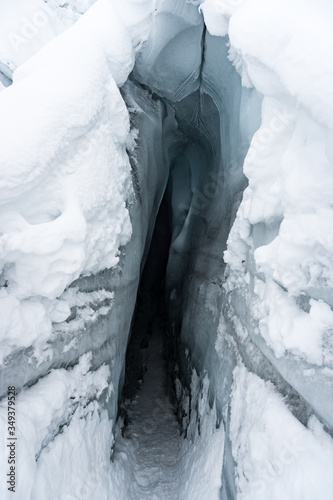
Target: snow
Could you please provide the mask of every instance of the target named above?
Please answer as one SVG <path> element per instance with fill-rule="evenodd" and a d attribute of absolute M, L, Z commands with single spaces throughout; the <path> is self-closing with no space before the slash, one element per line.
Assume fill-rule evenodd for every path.
<path fill-rule="evenodd" d="M 310 364 L 331 366 L 331 343 L 329 339 L 332 328 L 331 295 L 332 258 L 330 230 L 332 223 L 331 193 L 332 189 L 332 159 L 329 146 L 332 133 L 330 98 L 332 75 L 328 63 L 332 37 L 326 26 L 332 9 L 326 2 L 321 2 L 322 8 L 319 14 L 316 5 L 307 2 L 301 6 L 298 1 L 286 4 L 251 1 L 231 3 L 206 1 L 202 6 L 208 29 L 215 33 L 216 29 L 212 8 L 225 18 L 230 39 L 229 57 L 242 77 L 243 84 L 255 87 L 262 97 L 262 119 L 260 128 L 254 135 L 244 163 L 244 171 L 249 184 L 244 193 L 235 223 L 230 233 L 225 258 L 228 265 L 228 289 L 247 297 L 247 307 L 258 326 L 250 328 L 254 333 L 253 340 L 260 346 L 259 332 L 278 360 L 292 354 L 295 363 L 304 361 Z M 288 369 L 287 380 L 309 398 L 309 392 L 303 390 L 293 371 Z M 314 36 L 318 31 L 325 32 L 322 36 Z M 249 284 L 252 291 L 251 297 L 248 292 Z M 276 366 L 282 363 L 274 360 Z"/>
<path fill-rule="evenodd" d="M 261 334 L 268 344 L 274 351 L 276 357 L 280 357 L 286 354 L 286 350 L 304 358 L 310 363 L 318 365 L 323 365 L 325 353 L 323 343 L 325 332 L 329 332 L 332 328 L 333 322 L 333 313 L 330 307 L 326 303 L 321 300 L 316 301 L 311 298 L 309 302 L 309 310 L 306 312 L 302 310 L 293 302 L 289 301 L 286 295 L 276 283 L 268 281 L 264 287 L 260 280 L 257 280 L 256 288 L 256 292 L 261 304 L 258 308 L 257 314 L 262 311 L 259 327 Z"/>
<path fill-rule="evenodd" d="M 53 499 L 62 498 L 79 498 L 83 500 L 88 500 L 95 497 L 104 500 L 111 498 L 126 498 L 117 496 L 121 491 L 121 485 L 112 485 L 112 473 L 110 465 L 110 451 L 112 444 L 111 435 L 112 437 L 111 427 L 106 410 L 100 414 L 96 403 L 90 403 L 82 413 L 76 411 L 69 426 L 64 429 L 63 433 L 58 436 L 52 446 L 48 447 L 39 459 L 38 473 L 32 494 L 32 498 L 39 500 L 47 498 Z M 59 469 L 59 459 L 63 465 L 60 469 L 60 474 L 54 474 L 54 470 Z"/>
<path fill-rule="evenodd" d="M 290 414 L 281 397 L 270 382 L 265 382 L 240 364 L 233 371 L 234 378 L 231 399 L 231 427 L 230 432 L 234 459 L 237 464 L 236 482 L 238 490 L 237 499 L 259 500 L 268 498 L 277 499 L 292 499 L 301 498 L 305 500 L 317 498 L 332 499 L 333 489 L 332 475 L 327 474 L 327 464 L 331 464 L 333 459 L 333 444 L 331 438 L 324 432 L 323 427 L 316 418 L 312 416 L 307 429 L 294 417 Z"/>
<path fill-rule="evenodd" d="M 119 421 L 116 436 L 114 461 L 119 464 L 125 473 L 127 489 L 125 495 L 116 498 L 164 500 L 170 499 L 199 500 L 205 498 L 218 499 L 221 485 L 221 472 L 223 457 L 224 431 L 223 426 L 216 430 L 216 408 L 211 409 L 208 402 L 209 380 L 206 376 L 201 387 L 199 378 L 194 371 L 192 375 L 192 408 L 191 417 L 186 427 L 187 437 L 180 435 L 180 427 L 175 416 L 176 408 L 170 401 L 167 391 L 167 375 L 163 355 L 163 328 L 155 318 L 146 356 L 146 370 L 138 393 L 132 401 L 125 401 L 129 423 L 123 430 L 124 436 L 121 435 L 121 427 L 124 423 Z M 198 413 L 193 409 L 198 406 Z"/>
<path fill-rule="evenodd" d="M 71 1 L 66 3 L 59 0 L 49 0 L 45 2 L 41 0 L 34 0 L 27 2 L 23 0 L 15 0 L 9 3 L 4 3 L 1 7 L 1 18 L 0 43 L 1 47 L 0 60 L 1 69 L 7 76 L 11 78 L 13 70 L 39 51 L 42 46 L 69 27 L 83 14 L 93 2 L 89 0 L 82 1 L 80 6 L 75 2 Z"/>
<path fill-rule="evenodd" d="M 166 498 L 177 498 L 178 494 L 180 478 L 179 461 L 179 452 L 181 441 L 179 434 L 179 426 L 175 417 L 175 411 L 170 402 L 167 392 L 167 383 L 163 360 L 163 333 L 155 322 L 152 337 L 149 341 L 146 357 L 146 371 L 138 394 L 133 401 L 127 403 L 127 408 L 129 424 L 124 430 L 125 438 L 117 438 L 115 452 L 115 460 L 120 460 L 128 475 L 128 485 L 127 498 L 157 499 Z"/>
<path fill-rule="evenodd" d="M 55 300 L 80 275 L 88 275 L 117 265 L 119 249 L 130 240 L 131 226 L 126 201 L 131 194 L 130 168 L 126 150 L 129 127 L 128 112 L 117 87 L 124 82 L 133 65 L 132 43 L 125 28 L 107 1 L 102 0 L 91 8 L 72 28 L 53 40 L 15 72 L 13 85 L 1 93 L 0 108 L 7 120 L 1 123 L 0 139 L 2 152 L 1 175 L 1 202 L 0 228 L 2 235 L 0 239 L 3 282 L 8 286 L 2 297 L 12 304 L 6 312 L 6 302 L 1 305 L 6 329 L 0 337 L 11 338 L 14 345 L 30 345 L 41 336 L 45 337 L 50 328 L 41 306 L 37 306 L 35 296 Z M 25 340 L 15 342 L 21 335 L 24 320 L 16 324 L 12 319 L 16 303 L 18 319 L 24 315 L 15 299 L 24 299 L 24 308 L 29 303 L 39 310 Z M 95 39 L 92 44 L 87 32 Z M 88 64 L 90 73 L 85 72 Z"/>
<path fill-rule="evenodd" d="M 11 82 L 15 69 L 20 66 L 39 51 L 46 44 L 76 23 L 89 8 L 94 4 L 97 0 L 70 0 L 66 2 L 62 0 L 34 0 L 27 2 L 23 0 L 16 0 L 1 5 L 0 38 L 0 80 L 4 79 L 7 85 Z M 137 52 L 147 38 L 154 7 L 152 0 L 137 2 L 130 0 L 125 1 L 120 4 L 114 0 L 110 0 L 109 3 L 113 10 L 113 16 L 117 13 L 125 25 L 132 40 L 133 46 Z M 122 41 L 118 37 L 118 42 Z"/>
<path fill-rule="evenodd" d="M 60 369 L 55 370 L 36 383 L 33 387 L 24 389 L 16 399 L 16 414 L 19 419 L 19 426 L 16 432 L 18 442 L 17 462 L 18 477 L 16 494 L 20 498 L 45 498 L 45 491 L 51 487 L 50 491 L 54 491 L 54 496 L 48 498 L 60 498 L 63 493 L 60 488 L 57 490 L 52 488 L 52 484 L 57 478 L 49 467 L 46 474 L 43 467 L 45 456 L 50 456 L 52 462 L 52 448 L 62 441 L 63 437 L 76 432 L 80 429 L 101 423 L 97 433 L 107 430 L 110 425 L 105 411 L 99 416 L 97 401 L 89 402 L 94 398 L 99 398 L 106 389 L 110 392 L 109 377 L 110 373 L 108 367 L 102 366 L 96 371 L 90 371 L 91 365 L 91 352 L 81 357 L 80 362 L 71 370 Z M 63 471 L 69 472 L 73 463 L 74 472 L 73 476 L 85 474 L 89 479 L 92 456 L 98 456 L 98 449 L 90 442 L 75 440 L 78 455 L 82 452 L 82 459 L 86 456 L 86 469 L 83 468 L 84 462 L 75 461 L 64 453 L 56 457 L 57 462 L 62 461 Z M 1 402 L 0 409 L 2 447 L 6 450 L 7 422 L 7 402 Z M 12 492 L 8 492 L 6 483 L 2 481 L 0 486 L 1 498 L 11 498 Z M 100 442 L 106 444 L 100 448 L 100 455 L 109 456 L 109 442 L 105 439 Z M 1 469 L 5 471 L 8 467 L 7 457 L 1 452 Z M 64 435 L 59 434 L 59 429 L 64 425 L 69 426 Z M 40 458 L 36 464 L 35 456 Z M 66 489 L 66 480 L 62 486 Z M 67 445 L 72 441 L 67 441 Z"/>
<path fill-rule="evenodd" d="M 200 500 L 204 498 L 219 499 L 222 484 L 221 473 L 223 467 L 225 432 L 223 425 L 217 426 L 217 417 L 215 403 L 211 409 L 209 401 L 209 392 L 210 382 L 206 373 L 200 388 L 200 380 L 194 370 L 192 374 L 191 393 L 194 400 L 191 407 L 194 408 L 196 402 L 198 405 L 198 413 L 192 411 L 187 427 L 187 438 L 182 441 L 182 454 L 183 466 L 180 498 L 189 499 Z M 197 416 L 199 420 L 199 425 L 196 420 Z"/>
<path fill-rule="evenodd" d="M 0 307 L 2 320 L 1 323 L 1 361 L 10 354 L 14 346 L 22 346 L 27 347 L 33 344 L 37 339 L 46 341 L 51 334 L 52 329 L 50 320 L 47 316 L 46 311 L 42 304 L 37 299 L 29 299 L 24 301 L 20 301 L 13 296 L 8 294 L 4 289 L 1 293 Z"/>
<path fill-rule="evenodd" d="M 242 79 L 243 86 L 255 89 L 261 99 L 261 125 L 254 134 L 244 162 L 244 172 L 248 180 L 224 254 L 227 265 L 225 276 L 223 310 L 216 348 L 221 359 L 226 364 L 228 348 L 233 351 L 237 365 L 240 360 L 264 379 L 274 381 L 275 387 L 282 387 L 287 382 L 303 396 L 311 409 L 331 430 L 332 398 L 332 290 L 332 255 L 330 229 L 332 225 L 332 156 L 330 147 L 332 135 L 332 69 L 329 62 L 333 39 L 328 25 L 332 16 L 332 6 L 327 2 L 283 2 L 206 0 L 201 6 L 208 32 L 219 37 L 228 35 L 229 57 Z M 256 375 L 241 376 L 235 371 L 240 380 L 236 392 L 239 402 L 230 418 L 233 452 L 238 478 L 238 498 L 267 498 L 267 494 L 277 498 L 332 498 L 332 485 L 320 479 L 321 469 L 310 459 L 297 461 L 297 471 L 290 479 L 277 463 L 277 476 L 282 475 L 281 481 L 264 480 L 260 473 L 285 450 L 278 447 L 279 441 L 269 434 L 278 424 L 274 416 L 263 411 L 264 401 L 258 405 L 261 414 L 255 414 L 255 406 L 248 405 L 249 419 L 254 415 L 252 424 L 243 422 L 244 410 L 239 404 L 246 396 L 242 388 L 250 377 L 255 381 Z M 331 462 L 331 439 L 313 416 L 306 422 L 302 432 L 311 437 L 311 449 L 324 470 Z M 253 437 L 253 449 L 250 440 L 256 419 L 263 419 L 262 437 Z M 263 386 L 254 393 L 254 381 L 251 389 L 251 401 L 261 401 Z M 226 386 L 222 393 L 228 393 L 230 380 L 225 368 L 223 376 Z M 288 421 L 281 429 L 291 430 L 293 416 L 289 413 Z M 289 410 L 280 408 L 274 414 L 287 416 Z M 314 485 L 323 482 L 323 490 L 319 494 Z M 275 459 L 270 454 L 270 438 L 274 449 Z M 257 453 L 262 453 L 262 462 L 256 463 Z M 319 452 L 322 436 L 326 443 Z M 289 408 L 301 417 L 292 404 Z M 251 482 L 259 487 L 252 491 Z"/>
<path fill-rule="evenodd" d="M 153 20 L 155 7 L 155 0 L 141 0 L 138 2 L 134 0 L 125 0 L 120 3 L 116 0 L 112 0 L 113 9 L 115 9 L 127 28 L 132 40 L 132 43 L 136 53 L 138 53 L 142 47 L 144 42 L 148 41 L 149 34 Z"/>

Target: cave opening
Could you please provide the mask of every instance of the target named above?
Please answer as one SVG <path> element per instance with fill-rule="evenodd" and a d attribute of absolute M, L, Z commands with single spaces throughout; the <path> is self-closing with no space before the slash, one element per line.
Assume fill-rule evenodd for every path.
<path fill-rule="evenodd" d="M 131 457 L 131 472 L 134 476 L 131 498 L 164 498 L 166 490 L 170 498 L 177 498 L 183 487 L 180 472 L 199 455 L 194 443 L 195 436 L 201 436 L 203 422 L 201 412 L 209 414 L 212 409 L 212 401 L 206 401 L 207 378 L 205 370 L 197 371 L 191 357 L 190 345 L 182 340 L 183 323 L 189 299 L 194 292 L 192 277 L 202 276 L 213 262 L 216 268 L 215 247 L 224 233 L 220 231 L 222 215 L 215 210 L 223 191 L 223 165 L 221 159 L 219 113 L 212 99 L 207 95 L 198 91 L 172 106 L 178 125 L 174 140 L 168 148 L 168 178 L 154 223 L 151 237 L 143 256 L 141 275 L 126 354 L 125 373 L 119 404 L 118 435 L 115 446 L 115 459 L 122 461 L 122 450 Z M 214 428 L 217 415 L 212 411 L 205 424 Z M 193 353 L 195 362 L 199 357 L 196 347 Z M 195 380 L 195 394 L 192 394 L 193 380 Z M 210 446 L 208 439 L 204 446 Z"/>
<path fill-rule="evenodd" d="M 222 177 L 219 173 L 221 165 L 219 113 L 213 101 L 208 95 L 197 91 L 179 102 L 172 105 L 178 125 L 176 139 L 168 149 L 169 167 L 169 177 L 156 218 L 149 248 L 142 264 L 142 271 L 126 354 L 125 377 L 119 404 L 119 414 L 124 420 L 123 433 L 131 417 L 131 403 L 140 392 L 150 374 L 146 375 L 147 370 L 155 370 L 154 376 L 160 377 L 161 386 L 158 398 L 168 398 L 173 412 L 178 415 L 179 423 L 183 412 L 180 402 L 176 396 L 175 385 L 180 379 L 185 385 L 190 383 L 188 361 L 183 358 L 180 346 L 180 336 L 182 325 L 182 313 L 190 285 L 188 277 L 197 272 L 197 259 L 204 260 L 200 256 L 200 247 L 210 241 L 219 221 L 212 219 L 212 225 L 209 220 L 221 192 Z M 159 358 L 159 365 L 152 363 L 152 357 Z"/>
<path fill-rule="evenodd" d="M 169 210 L 166 195 L 162 201 L 156 219 L 148 255 L 142 273 L 138 291 L 136 305 L 132 320 L 131 333 L 127 349 L 126 357 L 125 378 L 122 393 L 123 409 L 124 401 L 133 399 L 140 388 L 147 370 L 147 350 L 153 335 L 153 331 L 159 330 L 163 332 L 168 326 L 165 298 L 165 277 L 171 240 L 171 231 L 169 219 Z"/>

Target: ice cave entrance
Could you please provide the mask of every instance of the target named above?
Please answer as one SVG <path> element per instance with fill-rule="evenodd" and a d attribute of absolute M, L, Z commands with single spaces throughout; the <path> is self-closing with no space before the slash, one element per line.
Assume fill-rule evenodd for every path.
<path fill-rule="evenodd" d="M 150 496 L 155 490 L 154 485 L 171 495 L 173 488 L 176 499 L 179 489 L 179 483 L 176 479 L 180 472 L 181 443 L 187 432 L 182 426 L 182 419 L 188 419 L 191 408 L 186 411 L 181 406 L 175 385 L 180 378 L 185 380 L 190 367 L 182 367 L 182 357 L 179 350 L 179 336 L 181 329 L 183 304 L 187 300 L 183 292 L 184 280 L 194 266 L 193 261 L 198 243 L 198 227 L 207 226 L 211 205 L 217 200 L 221 187 L 217 171 L 220 161 L 218 112 L 210 97 L 197 92 L 173 106 L 179 126 L 175 140 L 169 148 L 169 177 L 156 219 L 149 249 L 142 265 L 142 272 L 135 310 L 132 320 L 131 333 L 127 349 L 124 385 L 119 403 L 122 437 L 132 442 L 136 475 L 134 484 L 139 485 L 137 494 Z"/>
<path fill-rule="evenodd" d="M 185 300 L 181 293 L 184 278 L 191 268 L 195 252 L 198 225 L 208 225 L 209 211 L 221 190 L 221 177 L 216 169 L 220 162 L 219 137 L 220 137 L 218 111 L 210 97 L 198 91 L 177 103 L 173 104 L 179 127 L 174 141 L 168 151 L 169 163 L 169 177 L 156 219 L 149 249 L 142 265 L 142 271 L 136 306 L 132 320 L 131 333 L 126 356 L 126 372 L 120 405 L 120 414 L 126 412 L 126 402 L 135 397 L 143 384 L 147 367 L 147 357 L 160 355 L 150 346 L 153 337 L 158 337 L 163 354 L 160 358 L 160 364 L 164 365 L 163 370 L 157 369 L 159 376 L 165 377 L 165 393 L 172 397 L 175 367 L 180 361 L 177 347 L 181 321 L 182 307 L 181 301 Z M 183 299 L 174 300 L 177 295 Z"/>
<path fill-rule="evenodd" d="M 127 400 L 133 398 L 137 393 L 144 379 L 145 372 L 147 371 L 147 351 L 150 346 L 151 340 L 153 336 L 161 336 L 164 343 L 165 337 L 164 333 L 167 327 L 167 318 L 165 306 L 165 276 L 171 239 L 168 208 L 165 197 L 161 204 L 157 217 L 148 256 L 143 271 L 137 298 L 136 306 L 132 321 L 131 334 L 127 350 L 126 361 L 126 372 L 123 391 L 123 399 Z"/>

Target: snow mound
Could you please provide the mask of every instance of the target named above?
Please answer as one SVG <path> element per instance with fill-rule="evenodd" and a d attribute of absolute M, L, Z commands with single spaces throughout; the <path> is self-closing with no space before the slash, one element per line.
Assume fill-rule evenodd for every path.
<path fill-rule="evenodd" d="M 45 339 L 50 332 L 50 319 L 40 297 L 53 301 L 78 277 L 116 266 L 119 259 L 119 248 L 125 245 L 131 237 L 131 225 L 126 203 L 132 191 L 130 167 L 126 149 L 130 126 L 128 112 L 118 89 L 123 84 L 132 68 L 134 60 L 132 40 L 120 18 L 107 0 L 99 0 L 74 26 L 46 45 L 15 72 L 13 85 L 0 93 L 0 113 L 7 118 L 0 125 L 0 146 L 2 151 L 0 192 L 1 196 L 0 219 L 1 283 L 3 287 L 0 304 L 4 319 L 0 339 L 11 339 L 14 345 L 29 345 L 39 337 Z"/>

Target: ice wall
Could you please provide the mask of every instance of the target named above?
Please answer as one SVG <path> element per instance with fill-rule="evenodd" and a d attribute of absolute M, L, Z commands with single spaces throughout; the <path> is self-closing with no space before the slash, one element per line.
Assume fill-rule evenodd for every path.
<path fill-rule="evenodd" d="M 148 249 L 155 218 L 168 178 L 167 151 L 177 129 L 173 110 L 131 82 L 124 84 L 133 66 L 135 52 L 141 42 L 129 19 L 126 26 L 110 2 L 101 0 L 70 29 L 46 45 L 15 72 L 13 85 L 1 92 L 1 115 L 8 117 L 1 124 L 1 311 L 1 461 L 1 470 L 7 470 L 6 442 L 7 417 L 6 396 L 8 385 L 15 386 L 19 394 L 16 401 L 17 420 L 16 435 L 20 443 L 17 468 L 20 472 L 16 493 L 21 498 L 60 498 L 70 494 L 80 498 L 122 498 L 121 473 L 111 472 L 110 456 L 119 389 L 122 385 L 127 342 L 142 264 Z M 139 33 L 144 37 L 149 16 L 141 4 Z M 1 482 L 1 499 L 11 495 L 5 482 Z"/>
<path fill-rule="evenodd" d="M 282 5 L 274 2 L 215 2 L 207 0 L 202 7 L 208 31 L 213 35 L 230 37 L 228 56 L 242 78 L 242 83 L 249 91 L 237 89 L 237 77 L 230 68 L 228 81 L 228 59 L 225 51 L 223 73 L 216 76 L 217 62 L 224 49 L 212 53 L 213 63 L 209 64 L 209 44 L 219 46 L 221 38 L 207 39 L 203 69 L 202 86 L 214 99 L 222 117 L 229 114 L 232 118 L 221 126 L 222 134 L 231 129 L 232 133 L 221 137 L 222 167 L 226 173 L 232 164 L 233 154 L 239 154 L 256 126 L 254 109 L 247 115 L 248 104 L 237 114 L 237 107 L 261 99 L 261 126 L 254 135 L 244 163 L 244 172 L 249 181 L 227 242 L 227 248 L 219 264 L 208 264 L 215 243 L 210 242 L 208 256 L 198 252 L 197 265 L 189 271 L 187 294 L 181 321 L 181 345 L 183 366 L 189 350 L 198 373 L 208 370 L 211 380 L 211 391 L 217 398 L 230 441 L 226 440 L 222 498 L 280 498 L 311 498 L 317 496 L 320 483 L 320 497 L 331 498 L 333 490 L 325 463 L 332 463 L 332 442 L 327 431 L 332 429 L 332 409 L 331 335 L 332 329 L 330 228 L 332 217 L 330 201 L 331 183 L 331 138 L 330 69 L 327 62 L 332 40 L 326 20 L 331 14 L 331 8 L 323 2 L 321 15 L 311 3 Z M 239 198 L 236 193 L 243 186 L 240 169 L 224 181 L 226 203 L 220 198 L 213 214 L 223 211 L 226 235 L 229 231 L 227 215 Z M 274 410 L 283 420 L 275 420 L 268 406 L 261 399 L 259 385 L 272 401 L 279 391 L 285 398 L 280 411 Z M 225 247 L 221 228 L 215 255 Z M 216 337 L 214 320 L 222 308 Z M 241 134 L 237 136 L 237 127 L 245 129 L 245 144 Z M 318 29 L 326 33 L 320 37 L 309 36 Z M 229 155 L 223 165 L 223 150 Z M 197 270 L 206 266 L 200 278 Z"/>
<path fill-rule="evenodd" d="M 200 84 L 200 74 L 202 62 L 202 35 L 204 28 L 203 20 L 196 6 L 181 0 L 156 0 L 155 5 L 155 13 L 150 28 L 149 38 L 138 55 L 133 76 L 138 80 L 147 84 L 149 80 L 149 87 L 157 91 L 160 96 L 166 97 L 172 101 L 178 101 L 197 90 Z"/>
<path fill-rule="evenodd" d="M 202 381 L 205 373 L 209 373 L 211 401 L 215 398 L 227 434 L 222 486 L 222 498 L 267 498 L 268 490 L 274 498 L 311 498 L 316 495 L 313 483 L 306 480 L 311 471 L 317 485 L 322 482 L 321 497 L 330 498 L 333 492 L 326 466 L 321 471 L 311 457 L 311 450 L 325 462 L 331 463 L 332 442 L 327 431 L 332 429 L 331 333 L 332 329 L 330 228 L 332 220 L 330 201 L 331 185 L 331 68 L 327 65 L 332 41 L 327 21 L 333 12 L 326 2 L 321 3 L 321 13 L 309 2 L 284 5 L 257 1 L 237 2 L 207 0 L 201 6 L 208 32 L 201 28 L 193 4 L 160 2 L 155 22 L 161 36 L 154 35 L 143 48 L 137 61 L 134 73 L 138 79 L 172 101 L 178 120 L 187 139 L 180 152 L 175 151 L 169 186 L 173 233 L 167 272 L 167 280 L 172 326 L 171 343 L 176 345 L 178 359 L 175 368 L 183 385 L 181 396 L 186 402 L 194 366 Z M 261 426 L 273 425 L 264 436 L 262 455 L 257 459 L 258 429 L 251 424 L 257 404 L 252 400 L 240 407 L 242 398 L 260 399 L 260 387 L 278 404 L 289 423 L 272 423 L 262 402 Z M 195 411 L 196 395 L 192 393 L 192 408 L 184 405 L 183 414 Z M 191 40 L 190 51 L 182 52 L 181 39 Z M 200 72 L 197 78 L 197 54 L 202 50 Z M 301 485 L 295 486 L 295 476 L 302 477 Z M 289 459 L 291 473 L 287 475 L 286 464 Z M 165 76 L 172 63 L 176 69 Z M 209 106 L 208 94 L 217 108 Z M 171 45 L 175 56 L 169 58 Z M 312 38 L 318 29 L 322 34 Z M 279 402 L 279 392 L 285 399 Z"/>

